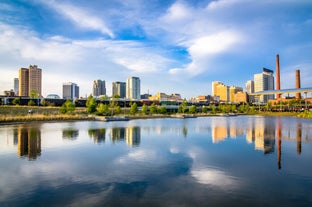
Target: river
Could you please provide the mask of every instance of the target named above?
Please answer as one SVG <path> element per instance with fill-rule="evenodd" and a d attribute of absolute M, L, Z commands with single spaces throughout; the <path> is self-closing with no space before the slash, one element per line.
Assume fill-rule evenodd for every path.
<path fill-rule="evenodd" d="M 235 117 L 207 117 L 184 119 L 167 118 L 163 119 L 147 119 L 116 122 L 85 121 L 67 122 L 52 122 L 0 125 L 0 206 L 172 206 L 311 206 L 312 202 L 312 120 L 286 117 L 237 116 Z"/>

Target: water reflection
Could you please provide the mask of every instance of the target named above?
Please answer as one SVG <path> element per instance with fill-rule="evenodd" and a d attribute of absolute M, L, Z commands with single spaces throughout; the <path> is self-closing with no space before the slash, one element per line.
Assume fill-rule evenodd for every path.
<path fill-rule="evenodd" d="M 76 140 L 79 135 L 79 130 L 70 128 L 68 129 L 64 129 L 62 133 L 63 134 L 62 138 L 63 136 L 63 139 L 71 140 L 72 141 Z"/>
<path fill-rule="evenodd" d="M 17 130 L 17 136 L 18 152 L 18 156 L 22 157 L 27 156 L 29 160 L 34 160 L 39 156 L 41 155 L 41 133 L 39 128 L 28 127 L 23 125 L 20 125 Z M 15 142 L 16 133 L 16 129 L 14 132 L 14 144 Z"/>
<path fill-rule="evenodd" d="M 98 144 L 103 142 L 103 143 L 105 142 L 106 134 L 106 130 L 105 128 L 102 128 L 98 129 L 89 129 L 88 131 L 88 135 L 93 139 L 94 143 L 98 143 Z"/>
<path fill-rule="evenodd" d="M 311 187 L 312 182 L 310 161 L 312 154 L 311 140 L 310 121 L 286 117 L 212 117 L 187 120 L 170 119 L 158 120 L 135 120 L 127 122 L 89 122 L 55 123 L 0 126 L 0 156 L 0 168 L 2 175 L 0 185 L 0 206 L 36 206 L 40 205 L 63 206 L 140 206 L 310 206 L 301 204 L 311 204 Z M 43 154 L 36 162 L 26 162 L 18 156 L 31 157 Z M 283 169 L 283 173 L 276 173 L 277 169 Z M 76 141 L 67 143 L 67 139 Z"/>

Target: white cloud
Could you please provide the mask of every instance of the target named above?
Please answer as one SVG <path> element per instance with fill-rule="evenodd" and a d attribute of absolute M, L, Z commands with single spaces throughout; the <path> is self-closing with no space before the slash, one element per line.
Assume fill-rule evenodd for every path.
<path fill-rule="evenodd" d="M 186 46 L 189 53 L 192 61 L 187 65 L 183 68 L 175 68 L 170 70 L 170 73 L 176 75 L 181 72 L 183 73 L 187 73 L 192 76 L 195 76 L 203 72 L 208 70 L 213 71 L 213 67 L 210 63 L 210 60 L 214 58 L 217 55 L 221 53 L 229 53 L 237 44 L 241 42 L 242 38 L 242 35 L 235 31 L 223 31 L 216 33 L 197 38 L 190 41 L 190 43 L 187 43 Z"/>
<path fill-rule="evenodd" d="M 65 4 L 57 3 L 56 1 L 52 1 L 46 2 L 48 1 L 43 1 L 41 2 L 45 4 L 74 23 L 76 26 L 87 29 L 98 31 L 109 36 L 113 39 L 114 35 L 113 32 L 109 29 L 104 21 L 91 13 L 91 12 L 88 13 L 87 11 L 69 4 Z"/>

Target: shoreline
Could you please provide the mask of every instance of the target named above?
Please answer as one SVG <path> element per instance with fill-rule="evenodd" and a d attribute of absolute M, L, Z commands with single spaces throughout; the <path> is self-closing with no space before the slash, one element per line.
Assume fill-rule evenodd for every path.
<path fill-rule="evenodd" d="M 67 115 L 52 115 L 36 114 L 31 115 L 21 116 L 10 116 L 8 117 L 4 116 L 0 117 L 0 125 L 14 124 L 18 124 L 38 122 L 52 122 L 73 121 L 101 121 L 100 119 L 104 118 L 104 116 L 88 115 L 81 115 L 77 114 Z M 276 112 L 264 113 L 259 113 L 249 114 L 239 113 L 232 115 L 228 116 L 225 114 L 218 113 L 216 114 L 195 114 L 196 117 L 218 117 L 225 116 L 223 117 L 240 116 L 244 115 L 259 116 L 291 116 L 301 118 L 310 118 L 308 117 L 300 116 L 300 113 L 281 112 L 275 113 Z M 175 118 L 180 119 L 176 116 L 179 114 L 157 114 L 145 115 L 139 114 L 141 115 L 126 115 L 129 120 L 142 119 L 146 119 L 167 118 Z"/>

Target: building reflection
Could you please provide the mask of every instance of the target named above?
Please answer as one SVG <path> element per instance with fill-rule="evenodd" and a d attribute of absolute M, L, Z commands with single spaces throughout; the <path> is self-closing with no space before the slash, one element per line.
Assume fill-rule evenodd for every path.
<path fill-rule="evenodd" d="M 79 135 L 79 130 L 75 129 L 64 129 L 62 133 L 63 140 L 64 139 L 70 140 L 72 141 L 76 140 Z"/>
<path fill-rule="evenodd" d="M 125 128 L 112 128 L 111 137 L 113 143 L 117 142 L 118 141 L 124 141 L 125 139 Z"/>
<path fill-rule="evenodd" d="M 114 128 L 111 129 L 110 137 L 112 142 L 115 143 L 120 141 L 124 141 L 126 142 L 128 146 L 132 147 L 135 146 L 139 146 L 141 141 L 141 129 L 140 127 L 136 127 L 130 126 L 132 127 L 125 127 L 127 128 L 122 127 L 118 127 Z"/>
<path fill-rule="evenodd" d="M 251 119 L 248 122 L 239 124 L 235 122 L 235 119 L 227 118 L 221 119 L 217 118 L 213 120 L 211 125 L 212 141 L 213 143 L 217 143 L 226 139 L 232 137 L 232 138 L 245 133 L 247 143 L 254 144 L 254 148 L 264 152 L 264 154 L 270 154 L 275 152 L 276 148 L 277 150 L 278 169 L 282 169 L 282 141 L 295 141 L 297 145 L 296 151 L 299 156 L 302 152 L 302 143 L 303 139 L 308 142 L 310 141 L 308 128 L 298 121 L 295 130 L 288 125 L 287 121 L 283 122 L 283 117 L 269 118 L 260 117 Z M 275 148 L 275 146 L 277 142 L 277 147 Z M 303 131 L 304 128 L 307 131 Z"/>
<path fill-rule="evenodd" d="M 90 137 L 91 138 L 92 138 L 94 142 L 99 144 L 100 143 L 105 142 L 106 134 L 106 130 L 105 128 L 102 128 L 98 129 L 90 129 L 88 130 L 88 134 Z"/>
<path fill-rule="evenodd" d="M 212 141 L 213 143 L 217 143 L 222 141 L 228 138 L 235 138 L 240 135 L 243 135 L 245 130 L 244 129 L 243 127 L 238 126 L 235 120 L 224 118 L 226 119 L 216 119 L 212 121 L 211 129 Z"/>
<path fill-rule="evenodd" d="M 41 131 L 37 128 L 29 128 L 22 125 L 20 126 L 19 126 L 17 130 L 18 156 L 22 157 L 27 156 L 30 160 L 34 160 L 39 156 L 41 155 Z M 14 135 L 14 140 L 15 138 L 15 133 Z"/>
<path fill-rule="evenodd" d="M 137 146 L 140 144 L 141 140 L 141 128 L 139 127 L 127 127 L 126 130 L 126 142 L 130 147 Z"/>

